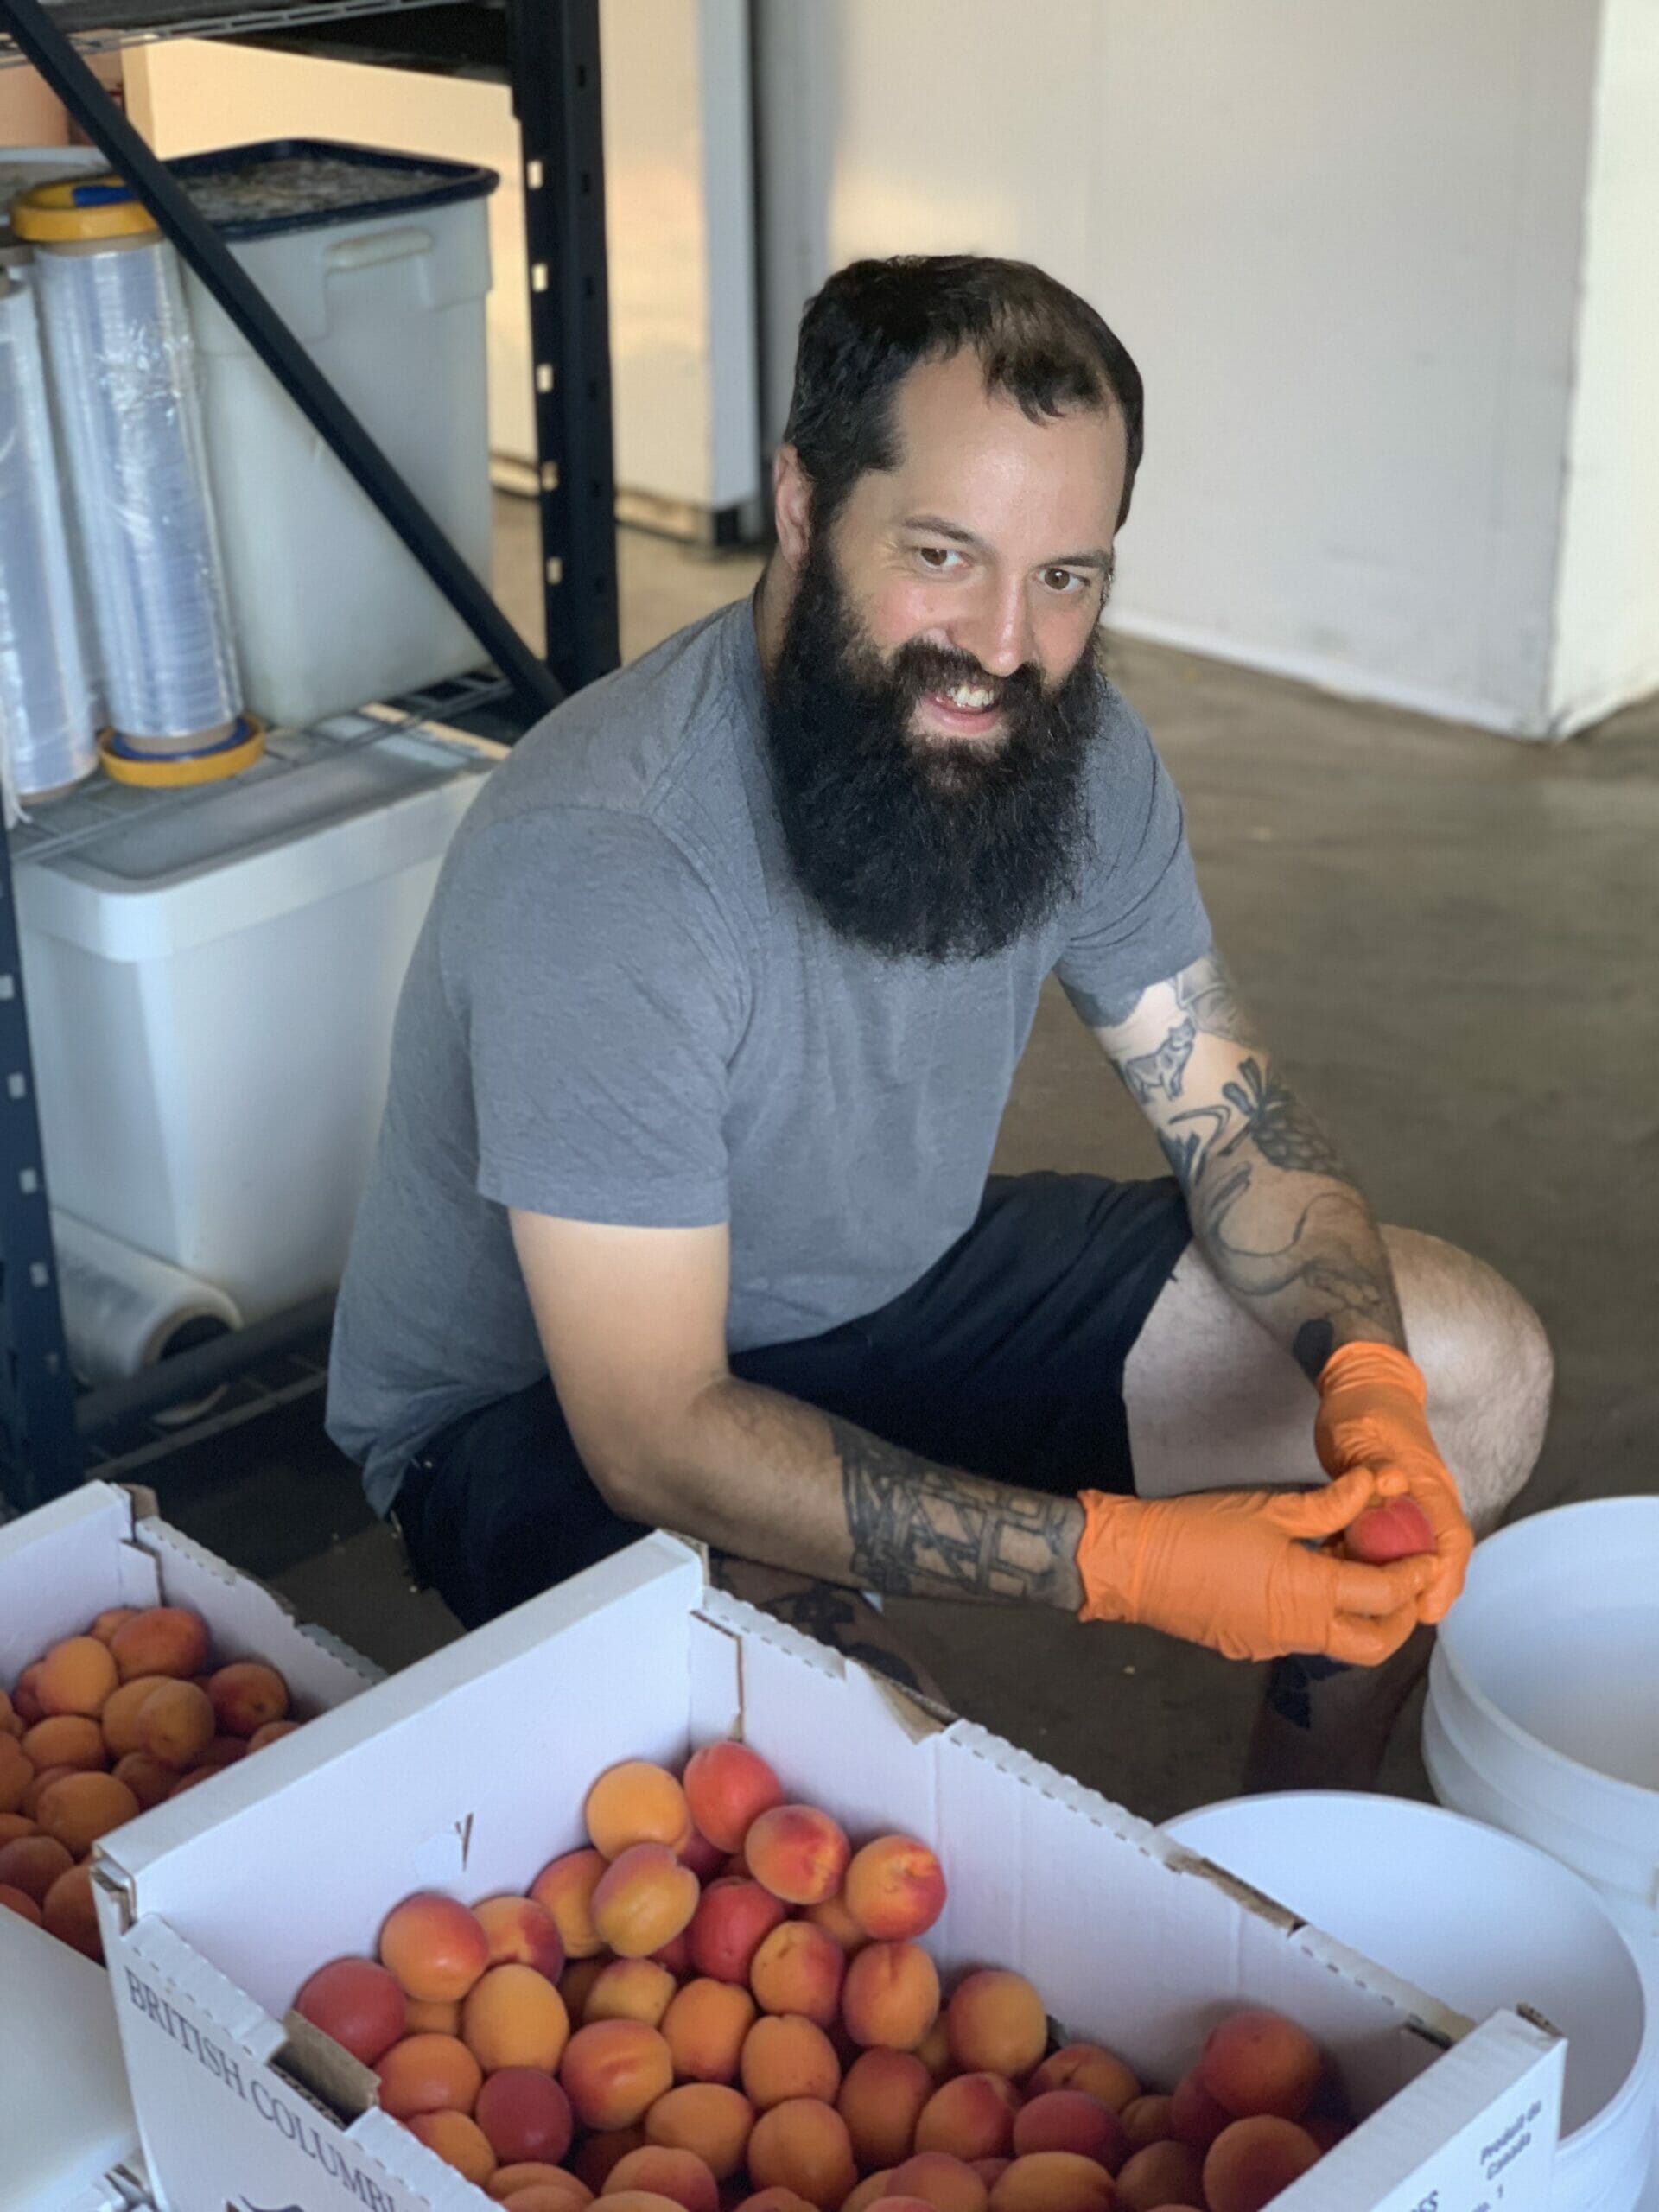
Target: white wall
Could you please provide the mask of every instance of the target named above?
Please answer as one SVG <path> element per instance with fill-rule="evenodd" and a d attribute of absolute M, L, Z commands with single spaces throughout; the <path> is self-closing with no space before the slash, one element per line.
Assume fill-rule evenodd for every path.
<path fill-rule="evenodd" d="M 1599 0 L 1048 0 L 1015 11 L 1002 0 L 761 0 L 769 430 L 777 432 L 799 301 L 829 269 L 857 254 L 971 248 L 1033 257 L 1095 301 L 1135 353 L 1148 383 L 1148 457 L 1121 553 L 1113 617 L 1120 628 L 1529 736 L 1553 728 L 1552 650 Z M 1655 0 L 1622 0 L 1650 22 Z"/>
<path fill-rule="evenodd" d="M 1659 0 L 1605 0 L 1602 48 L 1596 90 L 1574 401 L 1568 452 L 1564 544 L 1557 609 L 1551 716 L 1561 732 L 1580 728 L 1632 698 L 1659 688 Z"/>

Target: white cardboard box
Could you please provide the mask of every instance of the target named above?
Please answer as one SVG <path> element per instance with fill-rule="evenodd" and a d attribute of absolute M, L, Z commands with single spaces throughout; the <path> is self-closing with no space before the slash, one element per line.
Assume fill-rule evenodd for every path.
<path fill-rule="evenodd" d="M 968 1724 L 942 1725 L 854 1665 L 704 1588 L 696 1557 L 673 1540 L 653 1536 L 418 1664 L 225 1776 L 211 1810 L 195 1791 L 111 1838 L 101 1855 L 99 1903 L 135 2105 L 157 2202 L 174 2212 L 294 2206 L 312 2212 L 477 2212 L 488 2202 L 370 2101 L 373 2078 L 348 2061 L 329 2071 L 283 2016 L 303 1978 L 333 1955 L 370 1951 L 388 1908 L 416 1887 L 440 1887 L 467 1901 L 526 1885 L 545 1860 L 582 1840 L 579 1809 L 593 1777 L 625 1756 L 678 1763 L 694 1744 L 737 1731 L 779 1767 L 791 1792 L 825 1805 L 856 1834 L 906 1828 L 942 1852 L 951 1896 L 928 1942 L 945 1973 L 972 1963 L 1014 1965 L 1034 1980 L 1065 2031 L 1105 2041 L 1153 2081 L 1173 2082 L 1216 2018 L 1243 2001 L 1278 2005 L 1306 2024 L 1330 2052 L 1358 2110 L 1371 2116 L 1277 2202 L 1276 2212 L 1544 2212 L 1549 2190 L 1565 2046 L 1546 2028 L 1508 2011 L 1476 2027 L 1311 1929 L 1092 1793 Z"/>
<path fill-rule="evenodd" d="M 54 1640 L 82 1631 L 99 1611 L 116 1605 L 183 1604 L 204 1615 L 220 1659 L 260 1656 L 279 1668 L 289 1682 L 301 1719 L 353 1697 L 379 1678 L 378 1671 L 321 1630 L 299 1627 L 276 1596 L 152 1516 L 139 1514 L 128 1491 L 95 1482 L 0 1529 L 0 1686 L 7 1687 Z M 16 1915 L 0 1910 L 0 2212 L 83 2212 L 92 2204 L 124 2201 L 111 2173 L 137 2151 L 137 2139 L 105 1971 Z M 216 1780 L 188 1793 L 211 1806 L 220 1792 Z"/>

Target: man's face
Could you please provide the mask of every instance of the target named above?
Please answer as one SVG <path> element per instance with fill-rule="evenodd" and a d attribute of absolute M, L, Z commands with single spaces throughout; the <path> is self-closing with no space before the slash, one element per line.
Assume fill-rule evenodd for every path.
<path fill-rule="evenodd" d="M 840 934 L 881 952 L 938 959 L 995 954 L 1051 913 L 1077 881 L 1087 832 L 1083 772 L 1100 704 L 1092 643 L 1105 590 L 1123 467 L 1123 434 L 1116 416 L 1080 412 L 1033 424 L 1014 403 L 987 396 L 976 357 L 916 370 L 898 395 L 900 467 L 861 478 L 833 524 L 791 545 L 780 500 L 780 544 L 796 575 L 771 683 L 769 740 L 781 821 L 801 885 Z"/>
<path fill-rule="evenodd" d="M 835 561 L 859 628 L 890 666 L 908 649 L 926 676 L 911 728 L 919 744 L 949 753 L 996 744 L 1007 732 L 1008 680 L 1019 672 L 1052 692 L 1077 666 L 1090 643 L 1105 596 L 1127 456 L 1121 413 L 1075 410 L 1033 423 L 1006 394 L 988 394 L 978 356 L 966 349 L 945 362 L 922 364 L 900 385 L 894 410 L 900 465 L 860 478 L 831 530 Z"/>

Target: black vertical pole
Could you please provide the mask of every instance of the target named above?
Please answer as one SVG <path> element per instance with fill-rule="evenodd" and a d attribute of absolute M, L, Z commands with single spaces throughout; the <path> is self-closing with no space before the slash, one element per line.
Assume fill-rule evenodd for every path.
<path fill-rule="evenodd" d="M 16 1510 L 27 1510 L 77 1486 L 83 1474 L 73 1383 L 65 1343 L 27 1021 L 9 843 L 0 830 L 0 1492 Z"/>
<path fill-rule="evenodd" d="M 598 0 L 508 0 L 509 60 L 523 151 L 546 620 L 546 660 L 563 688 L 571 691 L 616 667 L 619 658 L 611 383 Z"/>

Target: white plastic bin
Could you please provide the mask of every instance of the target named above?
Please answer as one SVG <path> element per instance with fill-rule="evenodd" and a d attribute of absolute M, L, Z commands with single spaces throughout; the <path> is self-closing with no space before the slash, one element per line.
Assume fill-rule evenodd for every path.
<path fill-rule="evenodd" d="M 1475 1821 L 1426 1804 L 1352 1793 L 1290 1793 L 1239 1799 L 1201 1808 L 1166 1823 L 1163 1831 L 1406 1980 L 1430 1980 L 1451 2004 L 1478 2018 L 1498 2005 L 1530 2005 L 1569 2039 L 1551 2212 L 1637 2212 L 1648 2183 L 1654 2148 L 1655 2024 L 1634 1958 L 1604 1905 L 1586 1885 L 1540 1852 Z"/>
<path fill-rule="evenodd" d="M 491 532 L 485 313 L 491 277 L 486 200 L 499 180 L 487 169 L 308 139 L 226 149 L 170 164 L 279 313 L 476 573 L 489 580 Z M 477 667 L 487 655 L 383 518 L 198 281 L 187 276 L 187 295 L 199 350 L 206 436 L 238 657 L 248 705 L 279 724 L 302 725 Z"/>
<path fill-rule="evenodd" d="M 228 1294 L 251 1322 L 328 1289 L 338 1281 L 384 1106 L 395 1003 L 448 842 L 490 764 L 489 755 L 413 731 L 353 744 L 319 732 L 279 737 L 267 760 L 233 783 L 168 805 L 159 795 L 80 793 L 54 811 L 49 837 L 18 839 L 16 880 L 46 1161 L 54 1204 Z M 349 717 L 332 728 L 359 737 L 373 725 Z"/>

